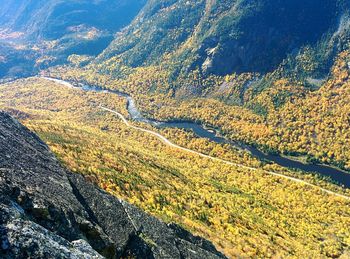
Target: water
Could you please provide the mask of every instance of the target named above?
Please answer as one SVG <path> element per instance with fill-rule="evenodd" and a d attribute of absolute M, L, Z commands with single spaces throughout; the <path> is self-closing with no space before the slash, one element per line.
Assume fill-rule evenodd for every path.
<path fill-rule="evenodd" d="M 127 94 L 114 90 L 108 90 L 98 87 L 86 85 L 80 85 L 83 90 L 88 91 L 111 93 L 127 98 L 127 108 L 130 116 L 133 120 L 148 123 L 159 128 L 176 128 L 193 131 L 198 137 L 205 138 L 220 144 L 228 144 L 237 146 L 240 145 L 217 135 L 214 131 L 206 129 L 205 127 L 197 123 L 193 122 L 178 121 L 160 122 L 144 118 L 137 107 L 134 99 Z M 266 154 L 252 146 L 242 146 L 246 149 L 251 152 L 252 155 L 262 160 L 267 160 L 275 163 L 281 166 L 300 170 L 311 173 L 316 173 L 329 178 L 334 182 L 347 188 L 350 188 L 350 174 L 342 170 L 324 165 L 316 164 L 306 164 L 283 157 L 279 155 Z M 66 83 L 65 81 L 61 81 Z"/>
<path fill-rule="evenodd" d="M 329 178 L 336 183 L 350 189 L 350 173 L 348 173 L 339 169 L 324 165 L 316 164 L 304 164 L 304 163 L 286 158 L 279 155 L 266 154 L 253 146 L 242 145 L 228 140 L 222 137 L 218 136 L 213 132 L 209 131 L 199 124 L 192 122 L 166 122 L 161 124 L 161 128 L 176 128 L 188 130 L 192 130 L 196 135 L 200 137 L 209 139 L 214 142 L 221 144 L 228 144 L 242 147 L 250 152 L 254 156 L 261 160 L 265 160 L 273 162 L 281 166 L 300 170 L 311 173 L 316 173 Z"/>
<path fill-rule="evenodd" d="M 209 139 L 214 142 L 221 144 L 226 143 L 233 144 L 233 143 L 222 137 L 216 135 L 216 133 L 208 130 L 203 127 L 202 125 L 192 122 L 180 122 L 182 121 L 176 122 L 177 121 L 173 122 L 163 122 L 159 124 L 158 128 L 176 128 L 193 131 L 196 135 L 202 138 L 206 138 Z"/>
<path fill-rule="evenodd" d="M 297 169 L 302 170 L 306 172 L 312 173 L 316 173 L 329 178 L 336 183 L 342 185 L 347 188 L 350 188 L 350 173 L 343 171 L 342 170 L 325 165 L 315 164 L 305 164 L 301 162 L 292 160 L 278 155 L 266 154 L 254 147 L 249 146 L 248 149 L 252 154 L 260 159 L 264 159 L 275 163 L 284 167 L 294 168 Z"/>

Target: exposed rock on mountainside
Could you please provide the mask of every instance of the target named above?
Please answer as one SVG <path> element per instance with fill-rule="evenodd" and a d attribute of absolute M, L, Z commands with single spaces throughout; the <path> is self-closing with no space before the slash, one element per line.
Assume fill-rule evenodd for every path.
<path fill-rule="evenodd" d="M 79 175 L 73 174 L 62 168 L 54 156 L 40 139 L 8 115 L 0 111 L 0 251 L 0 258 L 100 258 L 104 256 L 108 258 L 132 257 L 141 258 L 224 258 L 211 243 L 199 237 L 195 237 L 181 228 L 172 224 L 168 225 L 148 215 L 131 205 L 119 200 L 94 186 Z"/>
<path fill-rule="evenodd" d="M 175 67 L 175 71 L 185 73 L 199 67 L 204 73 L 223 75 L 234 72 L 267 72 L 279 65 L 282 60 L 305 44 L 314 44 L 327 34 L 335 30 L 339 22 L 341 14 L 349 4 L 340 0 L 324 0 L 321 5 L 319 0 L 285 0 L 281 1 L 261 0 L 248 1 L 244 0 L 227 1 L 223 0 L 203 0 L 197 1 L 175 0 L 164 0 L 160 1 L 149 1 L 134 22 L 122 36 L 117 38 L 104 52 L 101 58 L 106 59 L 118 55 L 127 65 L 136 66 L 155 64 L 165 60 L 166 65 Z"/>
<path fill-rule="evenodd" d="M 159 66 L 166 72 L 169 83 L 179 87 L 185 85 L 181 80 L 197 73 L 204 77 L 215 75 L 223 76 L 234 73 L 257 73 L 264 74 L 275 70 L 291 56 L 290 70 L 298 68 L 297 75 L 308 73 L 307 77 L 323 78 L 328 73 L 334 57 L 346 47 L 349 32 L 348 19 L 350 5 L 349 1 L 339 0 L 324 0 L 321 5 L 319 0 L 199 0 L 195 1 L 181 0 L 104 0 L 98 1 L 76 0 L 72 1 L 50 0 L 11 1 L 0 0 L 0 43 L 6 41 L 18 43 L 13 49 L 28 57 L 26 60 L 27 66 L 19 66 L 23 70 L 29 70 L 30 66 L 38 70 L 66 62 L 68 56 L 73 54 L 90 56 L 87 63 L 99 56 L 93 64 L 98 66 L 101 72 L 107 72 L 117 77 L 124 77 L 125 67 L 131 68 Z M 12 60 L 0 48 L 0 65 L 6 69 L 2 74 L 23 75 L 19 68 L 12 69 Z M 30 50 L 30 54 L 23 52 L 23 48 Z"/>

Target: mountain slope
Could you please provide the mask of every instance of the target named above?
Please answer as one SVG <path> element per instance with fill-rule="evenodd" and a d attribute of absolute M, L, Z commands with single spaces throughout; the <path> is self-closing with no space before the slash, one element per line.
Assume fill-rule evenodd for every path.
<path fill-rule="evenodd" d="M 125 26 L 128 25 L 144 4 L 146 0 L 134 0 L 128 1 L 124 0 L 112 1 L 105 0 L 101 1 L 76 1 L 78 0 L 70 1 L 53 0 L 45 1 L 40 0 L 22 1 L 13 0 L 11 1 L 2 1 L 0 3 L 2 7 L 0 11 L 0 23 L 1 27 L 8 28 L 9 30 L 24 33 L 24 36 L 35 40 L 38 38 L 51 40 L 60 38 L 72 31 L 74 26 L 84 26 L 88 28 L 94 27 L 100 30 L 106 31 L 113 33 L 118 31 Z"/>
<path fill-rule="evenodd" d="M 71 258 L 102 258 L 101 255 L 110 258 L 130 257 L 145 258 L 221 258 L 225 257 L 217 252 L 212 244 L 205 240 L 194 236 L 174 224 L 167 225 L 152 217 L 147 215 L 138 209 L 109 195 L 88 182 L 81 176 L 73 174 L 62 168 L 43 142 L 35 135 L 29 131 L 9 116 L 0 111 L 0 194 L 1 198 L 0 209 L 1 258 L 46 258 L 50 257 Z"/>
<path fill-rule="evenodd" d="M 149 1 L 133 23 L 122 35 L 116 38 L 100 57 L 99 62 L 115 56 L 119 57 L 128 65 L 133 67 L 142 66 L 164 62 L 164 66 L 168 66 L 176 75 L 181 72 L 186 73 L 198 68 L 205 74 L 225 75 L 234 72 L 260 72 L 264 73 L 271 70 L 280 64 L 282 60 L 302 46 L 309 44 L 313 44 L 322 39 L 323 35 L 336 29 L 343 10 L 349 5 L 344 1 L 324 0 L 320 6 L 319 1 L 313 0 L 304 1 L 300 0 L 276 1 L 262 0 L 248 1 L 242 0 L 230 1 L 222 0 L 218 1 L 212 0 L 189 1 L 181 0 L 167 0 L 162 1 Z"/>
<path fill-rule="evenodd" d="M 30 72 L 45 68 L 51 65 L 66 63 L 68 56 L 72 54 L 89 55 L 97 55 L 105 49 L 113 39 L 115 33 L 119 31 L 130 23 L 144 5 L 147 0 L 122 0 L 112 1 L 106 0 L 98 1 L 76 0 L 72 1 L 52 0 L 47 1 L 39 0 L 22 1 L 10 0 L 11 1 L 0 0 L 0 44 L 9 46 L 12 52 L 21 57 L 24 63 L 14 64 L 12 56 L 7 56 L 8 52 L 0 49 L 0 56 L 3 56 L 3 60 L 0 59 L 0 76 L 8 75 L 11 76 L 22 76 Z"/>

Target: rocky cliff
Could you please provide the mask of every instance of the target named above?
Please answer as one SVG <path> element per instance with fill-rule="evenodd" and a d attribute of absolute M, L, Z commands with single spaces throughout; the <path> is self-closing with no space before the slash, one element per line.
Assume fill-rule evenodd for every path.
<path fill-rule="evenodd" d="M 85 180 L 83 176 L 71 173 L 62 167 L 48 148 L 39 138 L 7 114 L 0 111 L 0 258 L 9 258 L 130 258 L 225 258 L 211 243 L 201 238 L 194 236 L 180 227 L 173 224 L 166 224 L 153 217 L 146 214 L 137 208 L 110 195 Z"/>

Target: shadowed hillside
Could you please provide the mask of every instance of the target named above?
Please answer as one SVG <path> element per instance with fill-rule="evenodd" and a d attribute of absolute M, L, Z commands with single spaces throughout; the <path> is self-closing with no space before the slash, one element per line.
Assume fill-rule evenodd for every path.
<path fill-rule="evenodd" d="M 338 23 L 345 4 L 340 1 L 328 0 L 322 1 L 322 5 L 316 0 L 302 0 L 274 1 L 262 0 L 248 1 L 244 0 L 226 1 L 205 0 L 195 1 L 176 0 L 149 1 L 135 21 L 125 33 L 116 39 L 104 52 L 100 59 L 104 60 L 116 55 L 120 56 L 126 64 L 133 67 L 142 66 L 164 62 L 173 69 L 175 74 L 181 72 L 185 73 L 198 68 L 204 73 L 208 74 L 224 75 L 234 72 L 265 72 L 270 71 L 278 65 L 282 60 L 302 46 L 308 44 L 314 44 L 321 39 L 323 35 L 335 29 Z"/>

